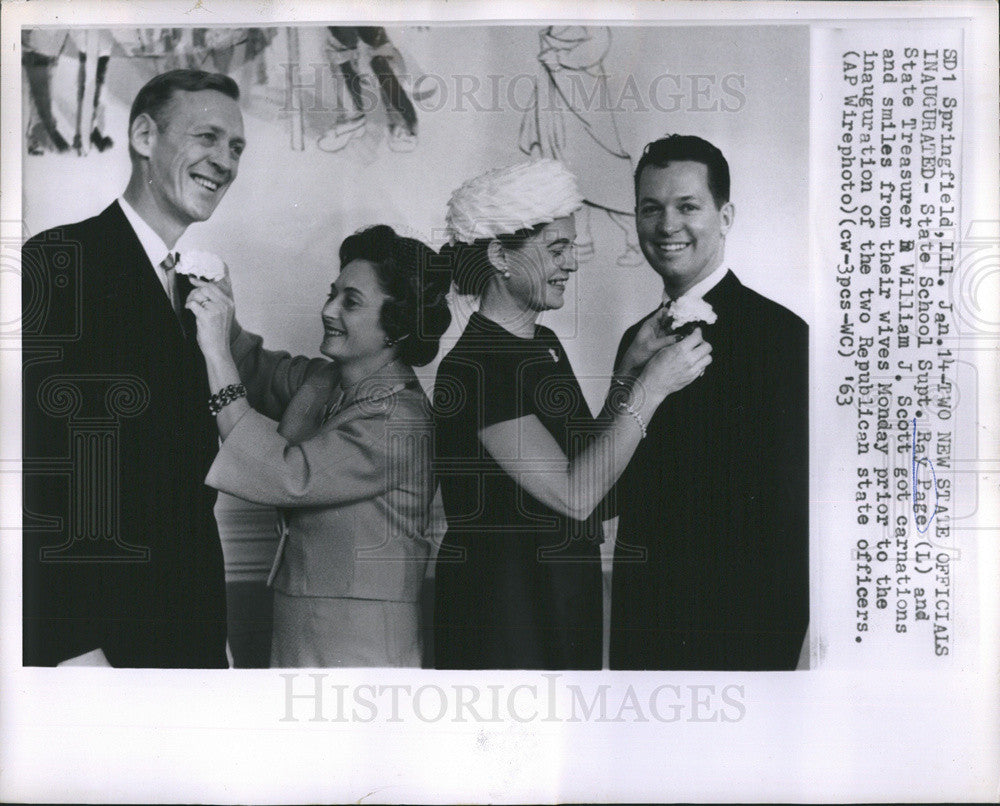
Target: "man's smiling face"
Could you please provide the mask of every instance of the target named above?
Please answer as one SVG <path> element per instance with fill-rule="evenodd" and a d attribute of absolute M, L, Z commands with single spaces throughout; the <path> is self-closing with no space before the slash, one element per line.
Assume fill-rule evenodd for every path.
<path fill-rule="evenodd" d="M 717 208 L 708 183 L 708 168 L 704 163 L 693 161 L 675 161 L 661 167 L 650 165 L 644 168 L 639 181 L 636 214 L 637 235 L 645 258 L 663 279 L 667 291 L 676 299 L 723 263 L 725 238 L 733 221 L 733 206 L 728 202 Z"/>
<path fill-rule="evenodd" d="M 236 176 L 239 162 L 245 143 L 242 117 L 237 101 L 216 90 L 203 90 L 195 92 L 176 91 L 161 115 L 165 123 L 162 130 L 154 124 L 150 129 L 149 152 L 150 189 L 160 211 L 182 226 L 208 219 Z"/>

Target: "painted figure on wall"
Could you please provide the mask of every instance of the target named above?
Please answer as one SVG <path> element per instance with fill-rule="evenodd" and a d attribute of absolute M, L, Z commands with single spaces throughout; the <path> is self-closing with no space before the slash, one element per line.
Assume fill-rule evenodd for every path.
<path fill-rule="evenodd" d="M 612 45 L 610 28 L 572 25 L 548 26 L 540 32 L 538 60 L 542 73 L 536 80 L 531 102 L 523 117 L 518 147 L 524 154 L 553 158 L 568 166 L 579 178 L 585 204 L 578 216 L 578 257 L 583 263 L 593 255 L 593 243 L 590 233 L 590 219 L 594 211 L 605 213 L 621 232 L 625 244 L 616 262 L 623 266 L 641 265 L 642 259 L 634 232 L 633 201 L 626 192 L 633 168 L 630 156 L 622 144 L 615 111 L 612 107 L 605 62 Z M 608 176 L 620 176 L 622 181 L 608 181 Z"/>
<path fill-rule="evenodd" d="M 27 81 L 29 104 L 26 142 L 29 155 L 39 156 L 48 151 L 64 153 L 72 149 L 79 155 L 85 155 L 90 145 L 102 153 L 113 146 L 113 139 L 105 134 L 103 91 L 109 62 L 115 43 L 109 30 L 84 31 L 25 29 L 22 33 L 22 63 Z M 75 102 L 75 129 L 71 147 L 60 131 L 53 109 L 55 71 L 60 57 L 75 53 L 78 62 Z M 93 59 L 94 75 L 88 74 L 88 58 Z"/>
<path fill-rule="evenodd" d="M 399 152 L 412 152 L 417 146 L 417 115 L 406 84 L 406 65 L 401 54 L 382 27 L 355 27 L 327 26 L 323 48 L 337 83 L 339 96 L 340 88 L 346 86 L 351 106 L 341 110 L 335 125 L 325 132 L 318 141 L 318 147 L 325 151 L 337 151 L 345 147 L 351 140 L 364 135 L 368 113 L 372 110 L 366 101 L 360 64 L 360 45 L 368 48 L 369 65 L 377 80 L 388 123 L 388 145 L 391 150 Z"/>

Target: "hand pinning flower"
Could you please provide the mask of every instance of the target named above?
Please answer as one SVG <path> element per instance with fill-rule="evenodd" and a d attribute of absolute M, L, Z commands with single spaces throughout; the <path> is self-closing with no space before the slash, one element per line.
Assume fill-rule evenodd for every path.
<path fill-rule="evenodd" d="M 697 297 L 687 297 L 683 296 L 666 305 L 667 322 L 663 323 L 669 332 L 676 333 L 682 337 L 687 335 L 691 332 L 700 324 L 712 325 L 716 322 L 717 316 L 710 304 Z"/>
<path fill-rule="evenodd" d="M 208 282 L 214 282 L 224 279 L 226 272 L 225 263 L 216 255 L 207 251 L 190 250 L 181 253 L 180 259 L 175 268 L 176 273 L 197 277 Z"/>

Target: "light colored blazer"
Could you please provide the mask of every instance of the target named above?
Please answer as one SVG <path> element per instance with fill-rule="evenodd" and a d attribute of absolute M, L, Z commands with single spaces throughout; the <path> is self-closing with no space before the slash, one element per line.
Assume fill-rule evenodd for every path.
<path fill-rule="evenodd" d="M 336 364 L 322 359 L 310 359 L 262 349 L 262 338 L 237 327 L 231 347 L 251 406 L 224 441 L 205 482 L 213 487 L 252 502 L 279 507 L 281 539 L 270 581 L 278 591 L 294 596 L 342 597 L 404 602 L 417 602 L 430 548 L 425 536 L 434 489 L 431 448 L 433 428 L 429 404 L 411 367 L 395 361 L 342 396 Z"/>

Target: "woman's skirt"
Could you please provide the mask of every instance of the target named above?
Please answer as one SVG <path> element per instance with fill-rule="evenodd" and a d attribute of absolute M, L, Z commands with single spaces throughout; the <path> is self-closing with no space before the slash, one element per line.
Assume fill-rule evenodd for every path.
<path fill-rule="evenodd" d="M 290 596 L 275 589 L 273 611 L 274 615 L 270 664 L 272 668 L 383 667 L 420 667 L 422 663 L 422 646 L 419 628 L 419 602 L 403 602 L 347 598 Z"/>

